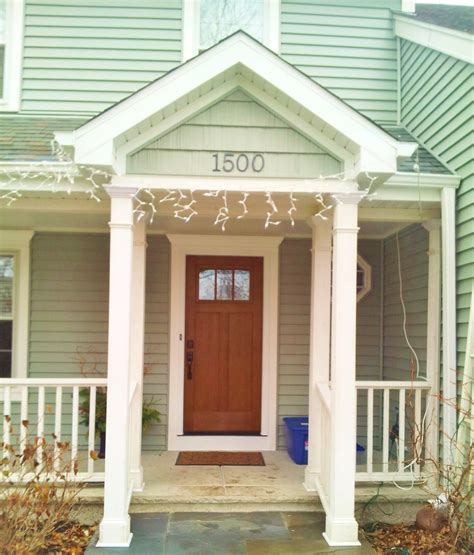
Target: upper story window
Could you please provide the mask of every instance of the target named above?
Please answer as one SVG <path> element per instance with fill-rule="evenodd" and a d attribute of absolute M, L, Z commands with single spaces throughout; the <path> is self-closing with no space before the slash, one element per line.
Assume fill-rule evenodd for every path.
<path fill-rule="evenodd" d="M 226 37 L 238 30 L 243 30 L 261 42 L 263 41 L 263 23 L 264 7 L 263 0 L 200 0 L 200 10 L 199 17 L 200 21 L 199 32 L 199 50 L 207 49 Z"/>
<path fill-rule="evenodd" d="M 20 107 L 21 75 L 22 47 L 23 43 L 23 24 L 24 0 L 0 0 L 0 111 L 18 111 Z"/>
<path fill-rule="evenodd" d="M 239 30 L 243 30 L 272 50 L 278 53 L 279 45 L 280 0 L 184 0 L 183 19 L 183 61 L 187 60 Z"/>

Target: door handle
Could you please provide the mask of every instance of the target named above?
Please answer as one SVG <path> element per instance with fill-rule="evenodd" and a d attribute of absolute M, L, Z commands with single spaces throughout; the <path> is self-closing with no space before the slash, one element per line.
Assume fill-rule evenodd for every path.
<path fill-rule="evenodd" d="M 194 355 L 193 357 L 193 352 L 189 351 L 187 352 L 186 352 L 187 372 L 187 379 L 191 380 L 193 376 L 192 375 L 192 366 Z"/>

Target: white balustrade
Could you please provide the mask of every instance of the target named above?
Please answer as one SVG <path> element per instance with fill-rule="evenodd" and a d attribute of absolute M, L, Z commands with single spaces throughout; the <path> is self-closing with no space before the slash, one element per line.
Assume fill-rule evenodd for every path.
<path fill-rule="evenodd" d="M 430 410 L 436 401 L 431 399 L 431 385 L 425 381 L 356 381 L 356 387 L 358 394 L 358 436 L 365 445 L 365 454 L 361 453 L 362 461 L 358 461 L 356 476 L 356 481 L 417 480 L 422 478 L 422 469 L 420 464 L 427 425 L 430 421 Z"/>
<path fill-rule="evenodd" d="M 67 475 L 70 480 L 97 482 L 104 481 L 104 470 L 98 467 L 104 464 L 96 459 L 96 424 L 98 391 L 107 387 L 107 379 L 96 378 L 76 379 L 37 379 L 33 378 L 23 379 L 1 378 L 0 383 L 0 401 L 3 405 L 3 445 L 11 445 L 15 453 L 23 453 L 26 447 L 37 442 L 36 457 L 40 471 L 44 463 L 45 449 L 51 449 L 53 453 L 53 462 L 55 473 L 62 472 L 65 464 L 69 463 L 77 470 Z M 80 423 L 81 391 L 88 390 L 88 427 Z M 28 479 L 29 474 L 22 476 L 12 473 L 7 480 Z M 13 457 L 4 448 L 4 456 Z M 67 457 L 67 461 L 61 459 L 62 455 Z"/>

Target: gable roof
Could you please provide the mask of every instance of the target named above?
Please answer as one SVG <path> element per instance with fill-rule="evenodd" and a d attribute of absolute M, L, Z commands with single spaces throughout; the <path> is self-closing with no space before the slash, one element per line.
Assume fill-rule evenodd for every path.
<path fill-rule="evenodd" d="M 87 120 L 75 118 L 63 118 L 40 116 L 2 115 L 0 119 L 0 162 L 15 162 L 19 163 L 30 162 L 40 162 L 44 161 L 53 162 L 58 161 L 57 157 L 53 155 L 51 145 L 56 131 L 72 131 L 83 125 Z M 421 173 L 432 174 L 451 174 L 450 170 L 420 144 L 418 150 L 409 158 L 398 160 L 397 171 L 411 173 L 415 172 L 414 163 L 418 161 Z M 398 140 L 406 142 L 417 142 L 405 128 L 398 126 L 386 126 L 384 130 Z"/>
<path fill-rule="evenodd" d="M 411 16 L 416 18 L 416 20 L 472 34 L 474 34 L 474 6 L 449 5 L 431 4 L 417 4 L 415 13 Z"/>
<path fill-rule="evenodd" d="M 127 143 L 154 139 L 151 128 L 159 125 L 161 133 L 166 131 L 166 125 L 175 126 L 179 123 L 179 113 L 191 115 L 193 107 L 197 110 L 205 109 L 205 101 L 214 102 L 219 99 L 219 94 L 227 94 L 232 87 L 251 91 L 259 97 L 264 106 L 268 100 L 278 111 L 278 96 L 285 98 L 280 107 L 289 113 L 289 103 L 297 108 L 290 121 L 297 128 L 298 115 L 302 111 L 310 115 L 311 123 L 305 126 L 317 125 L 322 129 L 329 130 L 327 141 L 348 158 L 355 157 L 358 171 L 370 171 L 382 173 L 393 173 L 396 169 L 396 157 L 412 155 L 415 146 L 398 141 L 383 129 L 348 105 L 248 35 L 239 31 L 100 114 L 75 131 L 72 136 L 58 135 L 62 143 L 75 147 L 76 162 L 82 163 L 114 166 L 123 171 L 117 156 L 117 149 Z M 334 139 L 336 135 L 341 138 L 339 148 Z"/>

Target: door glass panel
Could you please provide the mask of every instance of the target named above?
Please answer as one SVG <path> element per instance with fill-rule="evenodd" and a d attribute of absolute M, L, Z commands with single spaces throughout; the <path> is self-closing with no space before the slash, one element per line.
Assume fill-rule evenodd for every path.
<path fill-rule="evenodd" d="M 233 274 L 233 270 L 217 270 L 217 294 L 216 296 L 217 300 L 232 300 Z"/>
<path fill-rule="evenodd" d="M 250 288 L 250 272 L 247 270 L 235 270 L 234 277 L 234 300 L 249 300 Z"/>
<path fill-rule="evenodd" d="M 215 300 L 215 270 L 211 269 L 208 269 L 200 271 L 199 276 L 199 300 Z"/>

